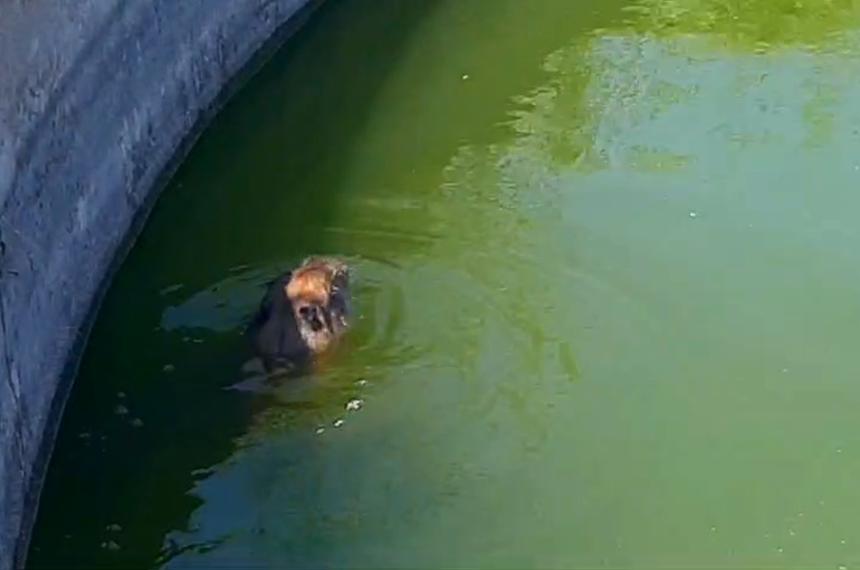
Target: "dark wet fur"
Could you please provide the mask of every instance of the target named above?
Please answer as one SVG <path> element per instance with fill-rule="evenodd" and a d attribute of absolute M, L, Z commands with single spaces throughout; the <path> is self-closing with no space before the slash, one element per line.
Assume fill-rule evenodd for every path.
<path fill-rule="evenodd" d="M 298 371 L 307 367 L 311 361 L 312 353 L 305 343 L 299 331 L 292 305 L 284 293 L 284 289 L 291 279 L 292 272 L 287 272 L 276 279 L 270 284 L 258 310 L 250 324 L 247 333 L 251 338 L 254 350 L 262 360 L 265 371 L 270 372 L 279 370 Z"/>

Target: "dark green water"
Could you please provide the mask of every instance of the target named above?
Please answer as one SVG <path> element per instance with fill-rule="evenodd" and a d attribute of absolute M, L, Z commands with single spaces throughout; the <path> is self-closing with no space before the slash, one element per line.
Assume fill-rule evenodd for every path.
<path fill-rule="evenodd" d="M 860 564 L 860 379 L 857 346 L 860 317 L 860 6 L 837 0 L 643 0 L 636 3 L 558 0 L 332 0 L 217 119 L 178 173 L 106 298 L 70 402 L 48 477 L 30 557 L 30 567 L 270 567 L 848 568 Z M 358 320 L 347 344 L 312 377 L 261 387 L 240 332 L 270 277 L 310 253 L 343 254 L 356 268 Z M 344 410 L 353 398 L 363 402 L 359 411 Z"/>

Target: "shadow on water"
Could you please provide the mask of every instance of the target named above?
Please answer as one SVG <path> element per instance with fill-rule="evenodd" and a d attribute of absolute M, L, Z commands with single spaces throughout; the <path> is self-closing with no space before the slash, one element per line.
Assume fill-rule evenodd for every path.
<path fill-rule="evenodd" d="M 173 529 L 184 529 L 199 500 L 186 494 L 211 466 L 228 459 L 261 402 L 254 395 L 223 389 L 238 378 L 247 353 L 240 325 L 256 305 L 264 283 L 280 269 L 327 245 L 322 229 L 343 188 L 339 180 L 344 153 L 338 152 L 360 133 L 365 116 L 402 43 L 436 1 L 389 2 L 366 11 L 357 0 L 326 3 L 218 117 L 172 181 L 107 296 L 90 341 L 104 350 L 86 354 L 65 416 L 43 493 L 29 561 L 29 567 L 152 567 L 163 557 L 164 537 Z M 178 324 L 171 322 L 171 306 L 182 304 L 189 292 L 205 289 L 218 296 L 220 283 L 229 284 L 240 282 L 239 293 L 225 291 L 223 304 L 233 303 L 231 319 L 224 326 L 198 325 L 194 313 Z M 234 239 L 234 227 L 257 227 L 253 242 Z M 252 153 L 240 163 L 254 167 L 228 170 L 218 165 L 239 162 L 235 154 Z M 267 271 L 247 272 L 249 266 L 271 268 Z M 272 203 L 281 191 L 290 198 Z"/>

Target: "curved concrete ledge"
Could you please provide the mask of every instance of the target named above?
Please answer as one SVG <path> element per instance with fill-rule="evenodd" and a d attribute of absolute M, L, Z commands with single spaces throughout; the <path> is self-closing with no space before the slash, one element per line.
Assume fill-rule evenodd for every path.
<path fill-rule="evenodd" d="M 123 256 L 165 179 L 240 73 L 258 55 L 284 38 L 320 0 L 5 0 L 0 21 L 0 570 L 23 565 L 47 460 L 91 317 L 115 263 Z"/>

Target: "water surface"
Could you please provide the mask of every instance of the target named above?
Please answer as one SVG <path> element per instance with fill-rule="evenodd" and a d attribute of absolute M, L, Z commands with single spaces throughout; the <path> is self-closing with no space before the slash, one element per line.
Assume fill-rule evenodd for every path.
<path fill-rule="evenodd" d="M 477 0 L 329 2 L 220 115 L 175 177 L 104 302 L 51 462 L 29 566 L 240 567 L 839 568 L 860 564 L 857 333 L 860 322 L 860 80 L 860 6 L 848 0 L 767 1 L 679 0 L 624 2 Z M 346 344 L 307 379 L 262 385 L 241 334 L 268 280 L 309 253 L 343 254 L 356 268 L 358 321 Z"/>

